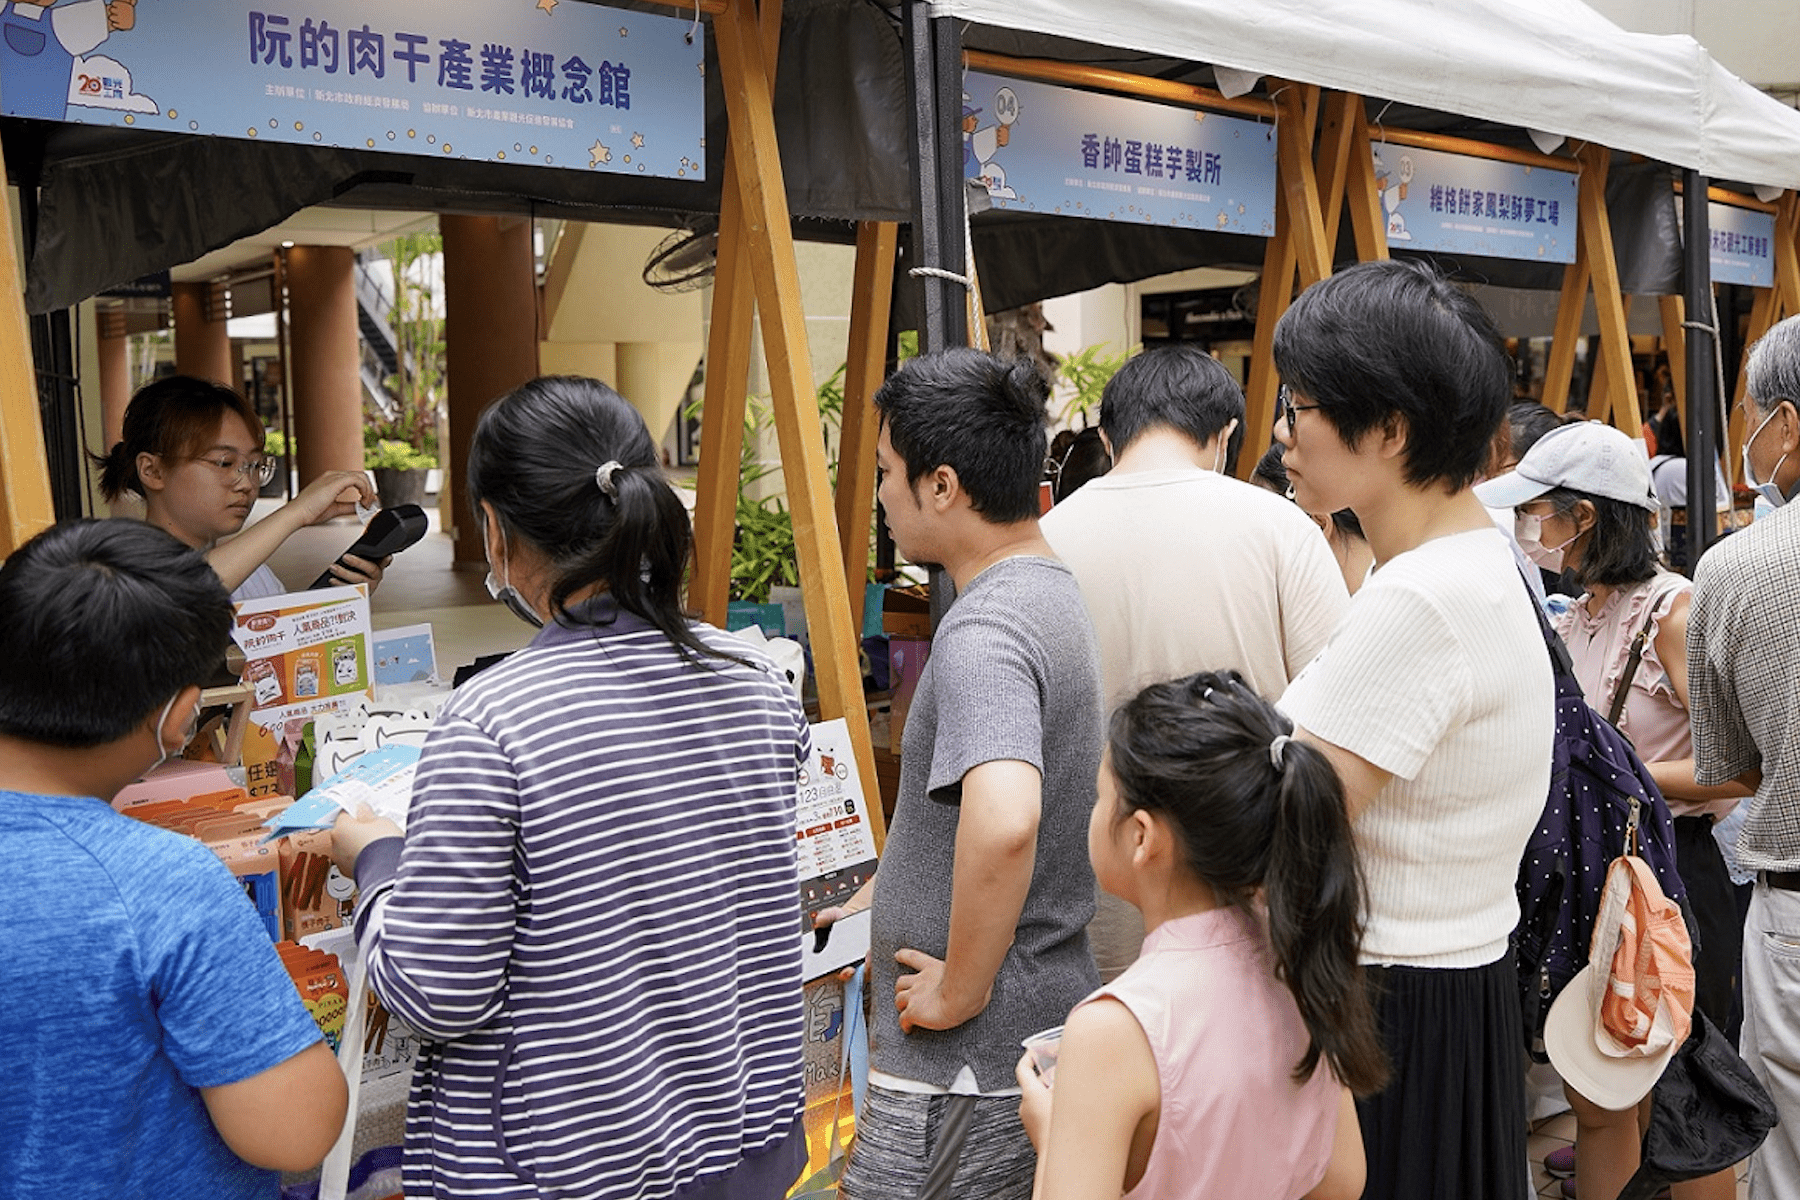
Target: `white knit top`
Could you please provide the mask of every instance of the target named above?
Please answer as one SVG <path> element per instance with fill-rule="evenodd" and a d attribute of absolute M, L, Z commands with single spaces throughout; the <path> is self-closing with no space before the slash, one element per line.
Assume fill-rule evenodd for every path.
<path fill-rule="evenodd" d="M 1279 705 L 1299 726 L 1393 774 L 1394 778 L 1359 815 L 1354 828 L 1368 886 L 1369 916 L 1363 947 L 1363 961 L 1449 968 L 1481 966 L 1501 958 L 1518 917 L 1514 886 L 1523 848 L 1547 798 L 1554 724 L 1552 671 L 1528 594 L 1503 534 L 1491 528 L 1436 538 L 1381 565 L 1352 600 L 1348 614 L 1327 649 L 1290 685 Z"/>

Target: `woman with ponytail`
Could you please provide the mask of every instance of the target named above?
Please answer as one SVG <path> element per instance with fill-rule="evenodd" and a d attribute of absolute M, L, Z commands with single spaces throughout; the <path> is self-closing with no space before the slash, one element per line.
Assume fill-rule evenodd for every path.
<path fill-rule="evenodd" d="M 364 472 L 339 470 L 323 472 L 292 500 L 248 529 L 244 528 L 261 485 L 273 478 L 276 464 L 263 454 L 264 429 L 253 407 L 228 386 L 178 374 L 147 384 L 132 397 L 123 416 L 122 439 L 105 455 L 92 456 L 101 470 L 101 493 L 110 502 L 129 495 L 144 501 L 144 519 L 204 553 L 235 601 L 264 598 L 288 590 L 265 562 L 298 529 L 357 512 L 358 503 L 373 504 L 376 493 Z M 349 556 L 327 568 L 341 583 L 378 586 L 386 563 Z"/>
<path fill-rule="evenodd" d="M 1338 777 L 1319 750 L 1291 738 L 1292 725 L 1230 671 L 1150 686 L 1114 712 L 1089 833 L 1089 852 L 1101 887 L 1142 910 L 1148 932 L 1139 961 L 1071 1013 L 1062 1037 L 1052 1087 L 1025 1056 L 1018 1066 L 1022 1120 L 1040 1151 L 1036 1200 L 1228 1196 L 1236 1200 L 1354 1199 L 1363 1189 L 1363 1155 L 1351 1093 L 1368 1094 L 1384 1085 L 1386 1067 L 1358 957 L 1364 895 Z"/>
<path fill-rule="evenodd" d="M 408 1104 L 403 1185 L 408 1196 L 586 1200 L 780 1200 L 803 1167 L 803 1021 L 794 835 L 799 771 L 809 752 L 808 727 L 787 677 L 744 642 L 689 618 L 680 607 L 692 531 L 640 416 L 620 395 L 593 379 L 554 376 L 529 382 L 487 408 L 473 436 L 466 482 L 474 517 L 485 531 L 490 590 L 540 631 L 528 646 L 461 687 L 440 715 L 419 761 L 405 833 L 382 819 L 339 819 L 333 855 L 361 890 L 354 927 L 376 995 L 425 1039 Z"/>

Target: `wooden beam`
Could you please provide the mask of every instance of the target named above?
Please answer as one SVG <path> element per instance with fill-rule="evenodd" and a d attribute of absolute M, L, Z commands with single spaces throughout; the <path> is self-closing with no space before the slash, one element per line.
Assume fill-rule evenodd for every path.
<path fill-rule="evenodd" d="M 963 56 L 964 65 L 970 68 L 1045 82 L 1100 89 L 1143 98 L 1164 101 L 1255 118 L 1267 119 L 1275 116 L 1275 105 L 1268 100 L 1247 97 L 1229 98 L 1212 89 L 1089 65 L 1031 58 L 1022 58 L 968 49 Z"/>
<path fill-rule="evenodd" d="M 1577 259 L 1565 268 L 1541 401 L 1559 415 L 1567 412 L 1576 347 L 1580 334 L 1590 277 L 1587 243 L 1578 236 Z"/>
<path fill-rule="evenodd" d="M 1320 213 L 1320 197 L 1311 154 L 1313 131 L 1306 118 L 1309 106 L 1316 103 L 1316 85 L 1270 81 L 1279 113 L 1277 121 L 1278 181 L 1281 202 L 1286 209 L 1302 287 L 1308 287 L 1330 275 L 1330 249 L 1325 245 L 1324 226 Z"/>
<path fill-rule="evenodd" d="M 898 227 L 894 222 L 869 222 L 858 223 L 836 491 L 836 515 L 841 541 L 845 574 L 853 611 L 859 613 L 867 576 L 875 485 L 875 453 L 880 429 L 872 401 L 884 377 Z"/>
<path fill-rule="evenodd" d="M 755 302 L 748 245 L 738 185 L 736 156 L 728 143 L 724 156 L 719 229 L 702 408 L 701 452 L 696 486 L 694 571 L 689 591 L 689 605 L 710 623 L 724 628 L 728 611 L 731 562 L 735 533 Z M 766 0 L 761 9 L 760 30 L 765 59 L 772 70 L 778 53 L 782 0 Z"/>
<path fill-rule="evenodd" d="M 1385 143 L 1445 152 L 1509 163 L 1573 173 L 1579 170 L 1577 163 L 1570 158 L 1544 154 L 1452 136 L 1404 129 L 1383 128 L 1381 140 Z"/>
<path fill-rule="evenodd" d="M 1590 143 L 1579 152 L 1582 165 L 1578 189 L 1579 229 L 1578 242 L 1589 245 L 1588 263 L 1599 326 L 1599 338 L 1615 427 L 1634 438 L 1641 436 L 1641 425 L 1630 360 L 1627 321 L 1605 203 L 1605 184 L 1610 162 L 1610 149 Z"/>
<path fill-rule="evenodd" d="M 751 0 L 735 0 L 714 23 L 721 76 L 762 331 L 802 589 L 812 643 L 821 716 L 846 719 L 878 846 L 886 837 L 875 798 L 879 793 L 859 666 L 858 639 L 860 612 L 853 618 L 846 588 L 806 334 L 802 299 L 772 109 L 771 79 Z"/>
<path fill-rule="evenodd" d="M 1355 242 L 1359 261 L 1381 261 L 1390 258 L 1382 202 L 1374 173 L 1372 145 L 1364 98 L 1356 95 L 1348 109 L 1352 125 L 1352 145 L 1346 191 Z"/>
<path fill-rule="evenodd" d="M 7 555 L 55 521 L 27 313 L 23 304 L 24 285 L 13 220 L 11 195 L 0 195 L 0 298 L 0 398 L 0 556 Z"/>
<path fill-rule="evenodd" d="M 1665 349 L 1667 355 L 1678 423 L 1685 440 L 1688 423 L 1686 392 L 1686 362 L 1685 297 L 1679 293 L 1658 296 L 1659 312 Z"/>

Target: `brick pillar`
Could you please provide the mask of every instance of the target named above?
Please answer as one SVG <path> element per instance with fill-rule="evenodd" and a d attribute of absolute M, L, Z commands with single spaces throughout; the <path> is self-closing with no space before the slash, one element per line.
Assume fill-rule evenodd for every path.
<path fill-rule="evenodd" d="M 287 251 L 294 436 L 301 486 L 330 469 L 363 469 L 363 407 L 361 391 L 359 331 L 354 281 L 354 253 L 345 246 L 295 246 Z"/>
<path fill-rule="evenodd" d="M 208 283 L 174 283 L 172 287 L 172 302 L 175 330 L 175 365 L 177 373 L 209 380 L 231 386 L 238 373 L 232 367 L 232 350 L 223 313 L 212 312 L 209 300 L 212 285 Z"/>
<path fill-rule="evenodd" d="M 515 217 L 444 215 L 438 220 L 443 239 L 446 324 L 447 396 L 449 447 L 439 458 L 443 471 L 440 514 L 444 525 L 455 529 L 455 563 L 480 564 L 486 560 L 480 530 L 467 511 L 461 474 L 479 414 L 491 401 L 538 375 L 538 300 L 531 221 Z"/>

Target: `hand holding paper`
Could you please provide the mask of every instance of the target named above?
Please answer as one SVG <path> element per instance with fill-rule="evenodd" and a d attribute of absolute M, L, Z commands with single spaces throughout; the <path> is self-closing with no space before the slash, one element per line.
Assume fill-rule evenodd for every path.
<path fill-rule="evenodd" d="M 403 836 L 399 825 L 390 819 L 375 815 L 365 804 L 354 814 L 346 812 L 338 817 L 332 829 L 332 861 L 339 871 L 347 877 L 354 877 L 356 859 L 368 845 L 383 838 Z"/>

